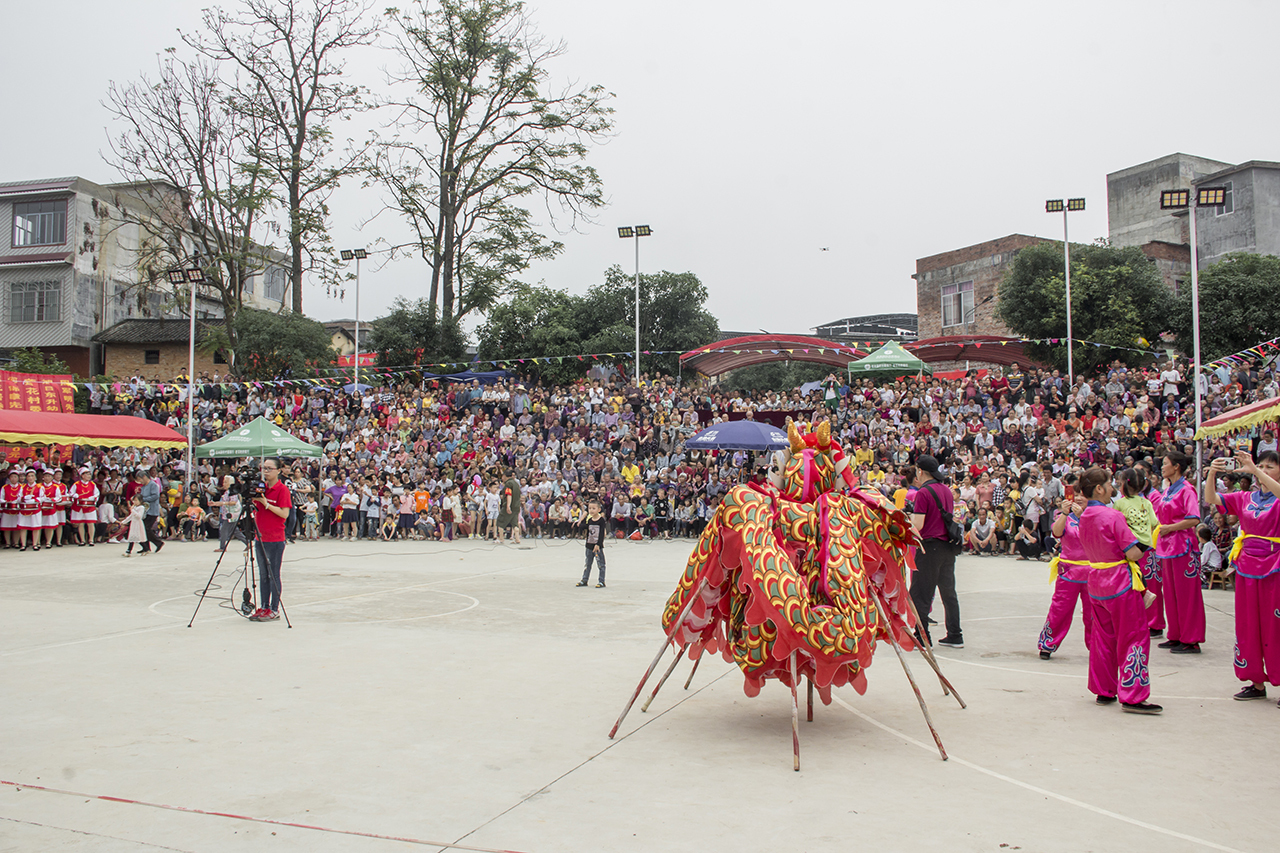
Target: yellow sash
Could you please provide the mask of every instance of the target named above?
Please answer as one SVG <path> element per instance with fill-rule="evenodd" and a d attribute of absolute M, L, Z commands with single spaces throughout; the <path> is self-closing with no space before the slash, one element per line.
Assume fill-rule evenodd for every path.
<path fill-rule="evenodd" d="M 1229 555 L 1229 562 L 1235 562 L 1241 553 L 1245 538 L 1256 538 L 1275 543 L 1280 543 L 1280 538 L 1276 537 L 1271 537 L 1254 534 L 1249 534 L 1241 531 L 1235 539 Z"/>
<path fill-rule="evenodd" d="M 1151 535 L 1152 541 L 1152 550 L 1157 549 L 1161 525 L 1158 524 L 1152 531 Z"/>
<path fill-rule="evenodd" d="M 1140 569 L 1136 562 L 1129 560 L 1121 560 L 1113 562 L 1101 563 L 1089 562 L 1090 569 L 1099 570 L 1115 568 L 1126 564 L 1130 567 L 1132 574 L 1132 587 L 1135 591 L 1142 592 L 1146 589 L 1142 581 Z"/>
<path fill-rule="evenodd" d="M 1067 560 L 1055 555 L 1051 560 L 1049 565 L 1050 573 L 1050 582 L 1055 583 L 1059 576 L 1059 564 L 1086 566 L 1091 565 L 1086 561 Z"/>

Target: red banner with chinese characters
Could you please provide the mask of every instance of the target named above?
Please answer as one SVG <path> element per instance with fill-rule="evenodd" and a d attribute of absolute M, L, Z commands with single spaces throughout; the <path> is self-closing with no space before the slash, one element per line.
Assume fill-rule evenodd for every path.
<path fill-rule="evenodd" d="M 71 413 L 75 412 L 74 389 L 71 376 L 58 374 L 48 375 L 0 371 L 0 409 Z M 8 461 L 32 458 L 36 455 L 32 447 L 7 447 L 0 450 Z M 69 458 L 71 446 L 58 447 L 58 456 L 63 459 Z M 48 459 L 42 452 L 40 457 Z"/>

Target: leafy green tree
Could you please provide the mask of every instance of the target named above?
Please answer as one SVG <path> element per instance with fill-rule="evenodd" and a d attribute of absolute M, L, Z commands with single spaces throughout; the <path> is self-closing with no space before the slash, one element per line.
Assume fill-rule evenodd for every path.
<path fill-rule="evenodd" d="M 389 314 L 370 323 L 368 346 L 369 351 L 377 353 L 378 366 L 399 366 L 455 360 L 463 355 L 466 340 L 456 324 L 441 322 L 428 299 L 408 300 L 396 296 Z"/>
<path fill-rule="evenodd" d="M 493 307 L 478 333 L 480 359 L 553 358 L 551 362 L 532 362 L 522 366 L 521 373 L 553 382 L 565 382 L 582 377 L 593 363 L 579 361 L 576 356 L 587 352 L 584 334 L 589 335 L 591 330 L 587 323 L 584 298 L 543 286 L 521 288 L 506 303 Z"/>
<path fill-rule="evenodd" d="M 72 372 L 66 363 L 61 360 L 56 354 L 48 353 L 37 347 L 32 347 L 25 349 L 17 349 L 13 354 L 14 361 L 10 369 L 16 372 L 24 373 L 49 375 L 58 374 L 68 374 Z"/>
<path fill-rule="evenodd" d="M 318 369 L 332 364 L 336 354 L 331 345 L 331 336 L 322 323 L 293 312 L 280 314 L 243 307 L 236 318 L 237 345 L 234 369 L 237 374 L 247 379 L 267 379 L 281 377 L 308 377 L 316 375 Z"/>
<path fill-rule="evenodd" d="M 1136 247 L 1116 248 L 1102 244 L 1071 246 L 1072 320 L 1074 337 L 1125 349 L 1075 345 L 1074 364 L 1077 374 L 1088 373 L 1116 358 L 1132 366 L 1148 359 L 1144 353 L 1129 351 L 1143 340 L 1153 340 L 1169 328 L 1174 299 L 1153 262 Z M 1015 334 L 1032 339 L 1058 339 L 1058 343 L 1026 345 L 1029 358 L 1066 370 L 1066 309 L 1062 246 L 1052 242 L 1026 247 L 1019 252 L 999 287 L 998 316 Z"/>
<path fill-rule="evenodd" d="M 546 287 L 524 287 L 508 303 L 493 308 L 479 333 L 481 359 L 543 358 L 606 352 L 634 353 L 634 279 L 615 266 L 605 271 L 605 281 L 579 297 Z M 641 349 L 645 351 L 672 351 L 669 355 L 642 355 L 642 371 L 676 374 L 679 354 L 718 339 L 718 322 L 704 307 L 708 291 L 694 273 L 670 273 L 641 274 Z M 529 373 L 558 381 L 582 376 L 596 362 L 567 358 L 547 364 L 528 364 Z"/>
<path fill-rule="evenodd" d="M 550 69 L 565 47 L 546 41 L 535 31 L 521 3 L 504 0 L 418 0 L 407 10 L 390 9 L 387 13 L 395 33 L 394 49 L 403 63 L 390 82 L 405 85 L 410 94 L 389 101 L 397 116 L 391 132 L 373 146 L 366 167 L 370 182 L 386 189 L 389 208 L 398 211 L 415 231 L 415 241 L 402 249 L 419 253 L 431 271 L 428 298 L 445 322 L 457 322 L 471 311 L 486 311 L 513 286 L 532 261 L 558 256 L 564 244 L 544 236 L 527 207 L 543 201 L 554 222 L 557 212 L 571 221 L 605 204 L 600 177 L 586 161 L 590 145 L 612 131 L 610 94 L 599 86 L 557 88 L 550 80 Z"/>
<path fill-rule="evenodd" d="M 679 353 L 713 342 L 719 337 L 718 320 L 705 309 L 708 291 L 695 274 L 664 272 L 640 275 L 640 342 L 642 351 L 671 351 L 669 355 L 641 355 L 642 371 L 675 374 L 679 366 Z M 635 279 L 616 265 L 605 271 L 605 282 L 592 288 L 587 295 L 588 329 L 598 330 L 587 339 L 588 352 L 614 351 L 631 352 L 635 347 Z"/>
<path fill-rule="evenodd" d="M 1231 253 L 1201 272 L 1198 277 L 1200 308 L 1200 329 L 1202 361 L 1210 361 L 1280 336 L 1280 258 L 1270 255 Z M 1191 292 L 1188 284 L 1179 292 L 1170 326 L 1182 351 L 1190 355 L 1194 350 L 1191 314 Z"/>

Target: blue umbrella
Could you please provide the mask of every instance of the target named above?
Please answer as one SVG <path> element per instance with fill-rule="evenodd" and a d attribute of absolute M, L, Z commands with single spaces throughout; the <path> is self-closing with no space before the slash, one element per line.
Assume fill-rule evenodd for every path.
<path fill-rule="evenodd" d="M 357 386 L 355 383 L 349 383 L 344 385 L 342 389 L 344 393 L 350 394 L 354 393 L 358 390 L 362 392 L 369 390 L 372 386 L 362 383 Z"/>
<path fill-rule="evenodd" d="M 783 430 L 768 423 L 748 420 L 740 420 L 715 424 L 697 433 L 685 441 L 686 449 L 712 449 L 766 451 L 786 448 L 790 445 L 787 433 Z"/>

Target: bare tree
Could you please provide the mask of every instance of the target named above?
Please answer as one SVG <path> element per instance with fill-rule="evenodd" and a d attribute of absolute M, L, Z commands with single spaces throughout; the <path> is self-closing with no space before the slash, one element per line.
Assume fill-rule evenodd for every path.
<path fill-rule="evenodd" d="M 600 85 L 549 92 L 547 64 L 563 52 L 563 44 L 544 42 L 525 15 L 522 3 L 503 0 L 439 0 L 428 5 L 419 0 L 410 11 L 388 10 L 396 29 L 395 47 L 405 63 L 390 81 L 412 92 L 387 104 L 395 110 L 391 138 L 374 144 L 366 167 L 370 181 L 386 188 L 389 208 L 401 213 L 416 232 L 417 241 L 406 249 L 418 251 L 432 270 L 428 301 L 445 322 L 455 324 L 470 311 L 488 309 L 533 261 L 558 255 L 564 245 L 539 233 L 527 205 L 528 198 L 543 197 L 553 228 L 559 215 L 573 220 L 604 203 L 599 175 L 585 162 L 590 146 L 612 131 L 610 96 Z"/>
<path fill-rule="evenodd" d="M 343 55 L 348 49 L 371 43 L 378 29 L 362 0 L 242 0 L 242 13 L 233 16 L 218 8 L 205 10 L 202 32 L 181 34 L 186 43 L 210 59 L 235 65 L 243 82 L 231 92 L 233 109 L 261 124 L 265 131 L 256 144 L 255 158 L 276 179 L 286 218 L 291 259 L 292 310 L 301 314 L 303 272 L 316 271 L 327 285 L 336 281 L 327 229 L 327 199 L 343 177 L 352 174 L 360 152 L 348 152 L 339 158 L 334 151 L 332 124 L 365 107 L 364 89 L 345 78 Z"/>
<path fill-rule="evenodd" d="M 124 126 L 106 158 L 132 185 L 122 191 L 134 197 L 132 206 L 118 199 L 116 205 L 137 223 L 142 232 L 137 263 L 142 285 L 152 287 L 165 282 L 165 272 L 198 254 L 205 276 L 204 292 L 221 300 L 228 344 L 235 348 L 235 322 L 249 278 L 266 267 L 270 251 L 262 238 L 267 231 L 272 179 L 256 156 L 266 129 L 253 115 L 233 110 L 215 65 L 207 60 L 182 61 L 170 53 L 161 60 L 157 80 L 145 77 L 127 84 L 110 83 L 105 107 Z"/>

